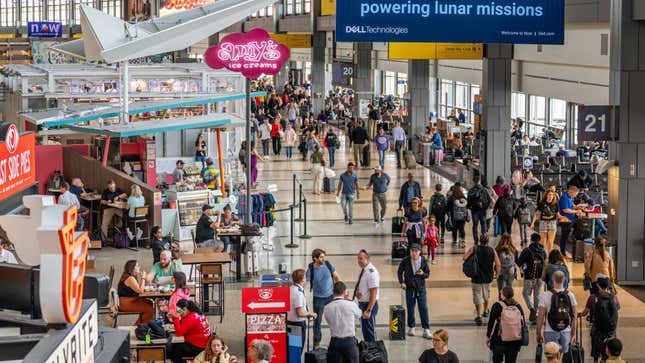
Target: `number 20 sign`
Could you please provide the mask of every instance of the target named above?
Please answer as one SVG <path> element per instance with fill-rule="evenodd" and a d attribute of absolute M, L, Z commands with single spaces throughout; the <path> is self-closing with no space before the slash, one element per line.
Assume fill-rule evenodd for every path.
<path fill-rule="evenodd" d="M 614 124 L 612 117 L 613 106 L 592 106 L 578 105 L 578 118 L 577 122 L 578 134 L 578 141 L 580 142 L 584 141 L 605 140 L 612 139 L 613 134 L 617 136 L 617 132 L 613 132 Z"/>

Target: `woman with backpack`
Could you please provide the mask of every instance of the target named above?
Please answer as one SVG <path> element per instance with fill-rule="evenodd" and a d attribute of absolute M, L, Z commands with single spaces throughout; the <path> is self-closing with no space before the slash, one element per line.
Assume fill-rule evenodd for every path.
<path fill-rule="evenodd" d="M 502 234 L 511 234 L 513 219 L 515 215 L 516 203 L 514 199 L 512 198 L 510 189 L 504 189 L 502 195 L 495 203 L 493 211 L 494 214 L 497 215 L 498 219 L 501 229 Z"/>
<path fill-rule="evenodd" d="M 535 230 L 535 224 L 539 219 L 538 231 L 546 251 L 548 254 L 552 250 L 555 238 L 557 227 L 557 223 L 559 216 L 558 198 L 555 191 L 549 188 L 547 189 L 542 198 L 538 203 L 537 210 L 533 217 L 530 227 L 531 230 Z"/>
<path fill-rule="evenodd" d="M 435 186 L 435 193 L 431 196 L 430 201 L 430 212 L 435 218 L 437 227 L 440 231 L 440 244 L 442 248 L 444 245 L 444 240 L 446 225 L 447 199 L 441 192 L 442 190 L 442 184 L 438 183 Z"/>
<path fill-rule="evenodd" d="M 447 207 L 448 213 L 453 225 L 452 232 L 453 246 L 457 245 L 458 241 L 460 248 L 465 248 L 465 225 L 469 218 L 467 207 L 467 200 L 460 186 L 453 186 L 451 189 L 451 193 L 448 198 Z M 459 233 L 459 241 L 457 238 Z"/>
<path fill-rule="evenodd" d="M 501 299 L 501 292 L 504 287 L 507 286 L 513 287 L 513 283 L 516 277 L 516 265 L 518 258 L 518 252 L 514 245 L 510 234 L 505 233 L 501 236 L 495 249 L 499 258 L 501 266 L 501 272 L 497 278 L 498 291 Z"/>
<path fill-rule="evenodd" d="M 570 281 L 570 274 L 567 266 L 563 256 L 559 249 L 555 248 L 549 253 L 548 258 L 548 262 L 545 266 L 543 270 L 542 276 L 542 280 L 547 284 L 547 290 L 553 289 L 553 274 L 557 271 L 561 271 L 564 273 L 565 277 L 563 284 L 564 288 L 567 289 Z"/>
<path fill-rule="evenodd" d="M 515 363 L 520 350 L 522 346 L 523 328 L 526 324 L 523 310 L 520 304 L 514 300 L 514 292 L 512 286 L 505 286 L 501 291 L 502 295 L 501 300 L 492 305 L 487 327 L 487 344 L 492 352 L 493 363 Z"/>
<path fill-rule="evenodd" d="M 412 246 L 412 244 L 417 244 L 421 245 L 423 235 L 425 231 L 425 222 L 423 219 L 423 213 L 420 207 L 420 198 L 413 198 L 410 208 L 405 211 L 403 229 L 401 233 L 401 237 L 407 236 L 408 246 Z"/>
<path fill-rule="evenodd" d="M 595 237 L 593 251 L 587 255 L 584 263 L 585 269 L 585 275 L 586 279 L 591 281 L 591 285 L 589 290 L 590 294 L 594 294 L 598 292 L 597 278 L 598 274 L 601 274 L 609 277 L 610 282 L 615 280 L 615 276 L 614 271 L 615 271 L 612 256 L 605 250 L 605 240 L 601 237 Z"/>

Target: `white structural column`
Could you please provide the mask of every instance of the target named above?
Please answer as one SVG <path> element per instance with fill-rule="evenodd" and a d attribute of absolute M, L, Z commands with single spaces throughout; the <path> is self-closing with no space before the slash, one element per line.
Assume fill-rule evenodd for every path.
<path fill-rule="evenodd" d="M 511 148 L 510 141 L 511 86 L 511 63 L 513 56 L 513 46 L 506 44 L 487 44 L 483 61 L 482 93 L 483 97 L 483 115 L 481 125 L 480 172 L 491 186 L 497 176 L 503 176 L 510 181 L 511 168 L 510 159 Z"/>
<path fill-rule="evenodd" d="M 372 43 L 354 43 L 355 71 L 354 70 L 353 86 L 355 93 L 355 99 L 354 101 L 355 107 L 353 112 L 356 118 L 360 116 L 360 99 L 370 99 L 374 96 L 373 61 L 373 56 L 372 58 L 373 48 Z"/>
<path fill-rule="evenodd" d="M 125 124 L 129 123 L 129 89 L 130 81 L 129 83 L 130 78 L 129 73 L 129 60 L 122 61 L 123 67 L 123 105 L 122 103 L 123 109 L 122 113 L 121 122 Z"/>
<path fill-rule="evenodd" d="M 612 0 L 611 11 L 610 103 L 619 107 L 618 119 L 613 121 L 619 130 L 618 141 L 610 144 L 609 158 L 617 161 L 617 166 L 609 169 L 609 241 L 616 246 L 616 260 L 617 277 L 621 284 L 630 284 L 641 285 L 645 284 L 645 270 L 644 266 L 645 246 L 645 105 L 642 98 L 645 93 L 645 58 L 642 54 L 645 50 L 645 19 L 635 20 L 637 16 L 634 10 L 639 1 L 629 0 Z"/>

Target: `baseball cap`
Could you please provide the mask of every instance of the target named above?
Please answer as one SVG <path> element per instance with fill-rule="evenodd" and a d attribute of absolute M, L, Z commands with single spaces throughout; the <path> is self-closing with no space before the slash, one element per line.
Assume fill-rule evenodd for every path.
<path fill-rule="evenodd" d="M 210 157 L 209 157 L 204 161 L 208 164 L 210 164 L 214 163 L 213 159 Z"/>
<path fill-rule="evenodd" d="M 421 249 L 420 245 L 416 243 L 414 243 L 410 245 L 410 249 L 414 249 L 420 251 Z"/>
<path fill-rule="evenodd" d="M 207 211 L 205 210 L 213 209 L 214 207 L 214 206 L 206 204 L 205 203 L 202 207 L 202 211 Z"/>
<path fill-rule="evenodd" d="M 383 170 L 382 169 L 380 165 L 376 165 L 374 168 L 374 170 L 379 171 Z"/>
<path fill-rule="evenodd" d="M 560 347 L 557 343 L 553 342 L 549 342 L 544 345 L 544 350 L 543 348 L 544 355 L 548 358 L 552 358 L 556 356 L 560 351 Z"/>

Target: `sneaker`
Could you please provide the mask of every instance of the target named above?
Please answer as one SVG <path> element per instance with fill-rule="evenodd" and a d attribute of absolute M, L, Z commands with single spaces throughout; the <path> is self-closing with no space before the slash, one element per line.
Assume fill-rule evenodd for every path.
<path fill-rule="evenodd" d="M 320 342 L 314 342 L 314 349 L 316 349 L 320 348 Z"/>
<path fill-rule="evenodd" d="M 127 234 L 129 239 L 132 240 L 136 239 L 135 238 L 134 234 L 133 234 L 129 228 L 127 228 L 126 231 Z"/>
<path fill-rule="evenodd" d="M 380 221 L 381 224 L 384 224 L 384 218 L 381 218 Z"/>
<path fill-rule="evenodd" d="M 477 316 L 474 320 L 477 326 L 482 326 L 482 321 L 481 317 Z"/>
<path fill-rule="evenodd" d="M 461 241 L 459 245 L 460 248 L 465 248 L 466 246 L 466 245 L 465 241 Z"/>
<path fill-rule="evenodd" d="M 432 334 L 429 329 L 424 329 L 423 333 L 423 337 L 427 339 L 432 339 Z"/>
<path fill-rule="evenodd" d="M 344 216 L 344 221 L 347 222 L 348 222 L 349 219 L 347 215 Z"/>
<path fill-rule="evenodd" d="M 488 317 L 490 313 L 490 312 L 487 308 L 487 311 L 486 309 L 482 315 L 484 317 Z"/>
<path fill-rule="evenodd" d="M 348 220 L 348 224 L 351 224 L 349 225 L 353 224 L 353 220 L 351 218 L 349 219 Z"/>
<path fill-rule="evenodd" d="M 141 228 L 137 227 L 136 233 L 136 237 L 137 239 L 141 239 L 141 236 L 142 238 L 144 232 L 143 231 Z"/>
<path fill-rule="evenodd" d="M 535 323 L 537 318 L 536 317 L 536 310 L 534 309 L 530 309 L 529 321 L 532 323 Z"/>
<path fill-rule="evenodd" d="M 436 265 L 436 260 L 432 260 L 431 264 L 434 265 Z"/>
<path fill-rule="evenodd" d="M 415 328 L 408 328 L 407 335 L 410 336 L 415 336 Z"/>

